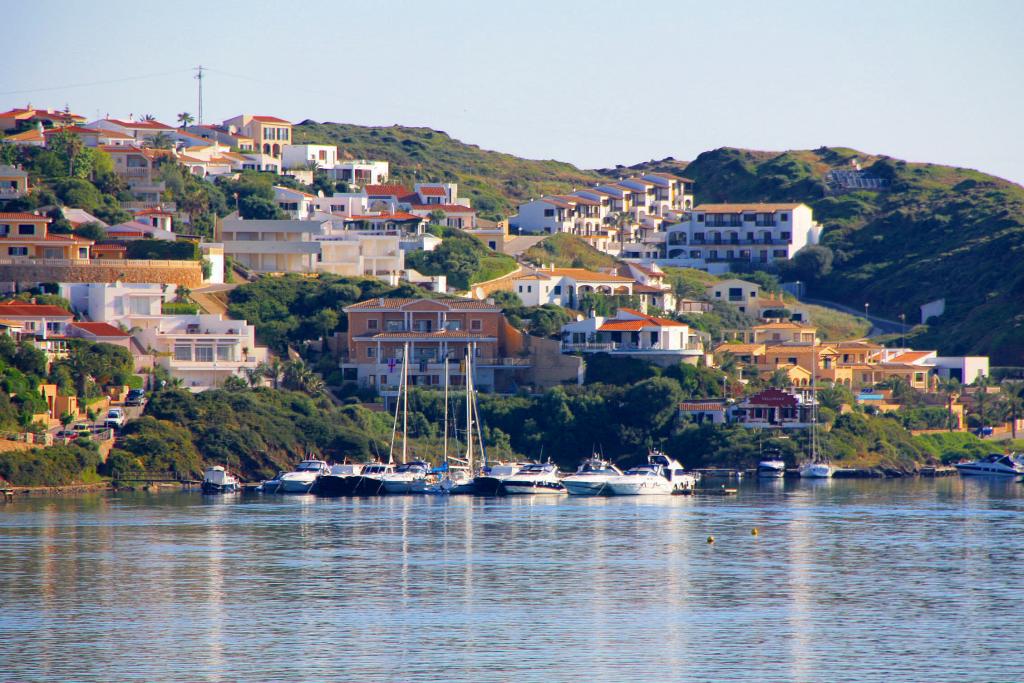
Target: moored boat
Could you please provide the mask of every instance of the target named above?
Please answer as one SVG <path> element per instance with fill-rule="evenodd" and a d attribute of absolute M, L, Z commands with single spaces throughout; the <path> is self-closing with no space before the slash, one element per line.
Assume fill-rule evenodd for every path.
<path fill-rule="evenodd" d="M 761 478 L 781 478 L 785 476 L 785 463 L 778 448 L 774 447 L 765 447 L 762 457 L 757 466 L 757 476 Z"/>
<path fill-rule="evenodd" d="M 607 487 L 608 481 L 613 478 L 623 476 L 623 472 L 613 464 L 597 456 L 594 456 L 583 461 L 575 473 L 563 479 L 562 482 L 568 494 L 582 496 L 611 495 Z"/>
<path fill-rule="evenodd" d="M 300 462 L 294 471 L 280 475 L 276 493 L 309 493 L 313 485 L 319 476 L 329 472 L 329 466 L 325 461 L 317 459 L 308 459 Z"/>
<path fill-rule="evenodd" d="M 382 476 L 382 480 L 385 491 L 390 494 L 424 493 L 431 467 L 427 462 L 417 460 L 398 465 L 393 472 Z"/>
<path fill-rule="evenodd" d="M 345 477 L 340 486 L 340 492 L 336 495 L 359 496 L 369 496 L 382 495 L 386 493 L 383 480 L 385 476 L 394 472 L 394 465 L 389 463 L 374 462 L 363 465 L 361 473 Z"/>
<path fill-rule="evenodd" d="M 239 480 L 222 466 L 213 466 L 205 470 L 204 477 L 201 484 L 201 491 L 205 494 L 220 494 L 237 492 L 240 487 Z"/>
<path fill-rule="evenodd" d="M 665 495 L 675 493 L 690 493 L 695 488 L 698 478 L 695 474 L 686 472 L 682 465 L 665 454 L 654 450 L 648 456 L 648 463 L 628 469 L 623 476 L 610 479 L 607 485 L 612 495 Z"/>
<path fill-rule="evenodd" d="M 503 480 L 502 485 L 506 493 L 510 495 L 527 494 L 560 494 L 565 493 L 565 488 L 561 481 L 558 468 L 552 463 L 546 463 L 528 464 L 513 475 Z"/>
<path fill-rule="evenodd" d="M 478 495 L 492 496 L 505 494 L 504 481 L 515 474 L 530 463 L 497 463 L 482 467 L 480 474 L 473 479 L 474 493 Z"/>
<path fill-rule="evenodd" d="M 954 465 L 961 476 L 982 476 L 1013 477 L 1024 475 L 1024 465 L 1016 455 L 991 454 L 983 458 L 975 461 L 958 463 Z"/>
<path fill-rule="evenodd" d="M 346 479 L 360 474 L 363 468 L 363 464 L 354 464 L 344 463 L 332 465 L 327 472 L 318 477 L 312 488 L 312 492 L 318 496 L 331 497 L 346 495 Z"/>

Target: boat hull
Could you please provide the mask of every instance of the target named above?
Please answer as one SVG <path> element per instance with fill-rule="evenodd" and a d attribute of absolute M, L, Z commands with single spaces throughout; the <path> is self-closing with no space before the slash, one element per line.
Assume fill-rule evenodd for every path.
<path fill-rule="evenodd" d="M 833 473 L 832 469 L 829 465 L 821 464 L 812 464 L 801 468 L 800 473 L 801 478 L 818 479 L 822 479 L 831 478 Z"/>
<path fill-rule="evenodd" d="M 660 481 L 653 480 L 651 481 L 638 481 L 634 482 L 620 481 L 609 481 L 608 488 L 612 495 L 617 496 L 660 495 L 671 495 L 673 491 L 673 487 L 671 483 L 666 480 Z"/>
<path fill-rule="evenodd" d="M 785 476 L 785 467 L 784 463 L 772 461 L 759 463 L 757 469 L 757 476 L 761 478 L 781 478 Z"/>
<path fill-rule="evenodd" d="M 342 495 L 359 496 L 370 496 L 383 495 L 387 492 L 381 479 L 373 477 L 363 476 L 350 476 L 346 478 L 346 485 L 348 488 L 348 492 Z"/>
<path fill-rule="evenodd" d="M 288 479 L 281 479 L 277 492 L 280 493 L 291 493 L 302 494 L 309 493 L 316 480 L 309 481 Z"/>
<path fill-rule="evenodd" d="M 483 476 L 474 478 L 472 484 L 474 493 L 478 495 L 490 496 L 505 495 L 507 492 L 504 486 L 504 480 L 496 477 Z"/>
<path fill-rule="evenodd" d="M 571 477 L 566 479 L 562 482 L 568 494 L 576 496 L 592 496 L 611 495 L 611 491 L 608 488 L 608 479 L 594 479 L 588 480 L 574 479 Z"/>
<path fill-rule="evenodd" d="M 989 470 L 973 465 L 968 466 L 956 465 L 957 470 L 960 476 L 1004 477 L 1018 477 L 1022 476 L 1022 472 L 1007 470 Z"/>
<path fill-rule="evenodd" d="M 392 479 L 383 479 L 383 487 L 388 494 L 401 494 L 424 493 L 426 488 L 426 479 L 421 477 L 413 479 L 402 479 L 398 480 Z"/>
<path fill-rule="evenodd" d="M 201 492 L 204 494 L 223 494 L 234 493 L 238 491 L 239 487 L 237 483 L 229 483 L 221 484 L 205 481 L 201 485 Z"/>
<path fill-rule="evenodd" d="M 541 480 L 532 481 L 526 480 L 517 480 L 512 479 L 503 481 L 503 487 L 508 495 L 562 494 L 566 493 L 566 490 L 562 483 L 557 481 Z"/>

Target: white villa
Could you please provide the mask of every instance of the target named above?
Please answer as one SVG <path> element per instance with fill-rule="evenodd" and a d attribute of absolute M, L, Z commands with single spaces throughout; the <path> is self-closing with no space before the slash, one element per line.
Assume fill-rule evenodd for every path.
<path fill-rule="evenodd" d="M 818 243 L 822 226 L 813 220 L 812 210 L 804 203 L 749 204 L 703 204 L 696 207 L 688 214 L 687 220 L 668 226 L 666 230 L 666 257 L 660 264 L 701 268 L 714 272 L 726 272 L 731 262 L 742 261 L 765 264 L 775 260 L 792 258 L 801 247 Z"/>
<path fill-rule="evenodd" d="M 336 162 L 331 168 L 325 168 L 326 173 L 335 180 L 345 182 L 352 186 L 362 187 L 379 184 L 386 183 L 389 176 L 389 165 L 388 161 L 366 160 L 342 160 Z"/>
<path fill-rule="evenodd" d="M 701 334 L 684 323 L 648 315 L 634 309 L 620 308 L 614 316 L 609 318 L 595 316 L 565 325 L 562 329 L 562 349 L 564 353 L 594 353 L 599 352 L 643 358 L 659 364 L 673 364 L 681 362 L 697 364 L 698 360 L 705 357 Z"/>
<path fill-rule="evenodd" d="M 549 304 L 576 308 L 582 295 L 589 293 L 597 293 L 609 295 L 633 295 L 634 279 L 614 274 L 595 272 L 580 268 L 558 268 L 549 267 L 539 269 L 530 274 L 514 279 L 512 284 L 513 290 L 528 307 Z"/>
<path fill-rule="evenodd" d="M 244 321 L 224 319 L 219 315 L 200 314 L 162 316 L 155 325 L 137 333 L 136 338 L 141 345 L 154 353 L 156 363 L 166 368 L 173 377 L 180 378 L 187 389 L 196 392 L 219 386 L 230 376 L 243 376 L 246 369 L 253 369 L 267 357 L 266 349 L 255 345 L 255 328 Z"/>

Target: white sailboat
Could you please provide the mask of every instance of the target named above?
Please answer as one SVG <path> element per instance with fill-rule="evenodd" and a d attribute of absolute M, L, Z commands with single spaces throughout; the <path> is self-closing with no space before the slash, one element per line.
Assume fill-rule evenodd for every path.
<path fill-rule="evenodd" d="M 447 354 L 443 361 L 444 383 L 443 436 L 443 447 L 442 462 L 437 480 L 426 485 L 425 492 L 435 494 L 472 493 L 473 476 L 469 464 L 462 464 L 461 460 L 449 456 L 449 392 L 450 380 Z M 472 408 L 468 397 L 472 387 L 472 379 L 467 378 L 467 439 L 471 442 L 472 426 Z M 471 461 L 471 444 L 468 444 L 466 462 Z M 471 360 L 467 358 L 467 377 L 470 373 Z"/>
<path fill-rule="evenodd" d="M 394 454 L 399 412 L 401 412 L 402 420 L 401 462 L 393 471 L 382 474 L 380 478 L 385 491 L 391 494 L 422 493 L 426 487 L 426 479 L 430 469 L 429 464 L 420 460 L 407 462 L 408 448 L 407 432 L 408 428 L 408 367 L 409 343 L 403 345 L 403 359 L 393 431 L 389 451 L 389 464 L 394 464 Z"/>
<path fill-rule="evenodd" d="M 818 447 L 818 431 L 817 427 L 818 403 L 816 392 L 816 360 L 812 363 L 812 375 L 810 388 L 811 396 L 811 413 L 812 419 L 810 445 L 811 450 L 810 459 L 799 467 L 800 478 L 821 479 L 831 478 L 834 470 L 827 460 L 820 458 Z"/>

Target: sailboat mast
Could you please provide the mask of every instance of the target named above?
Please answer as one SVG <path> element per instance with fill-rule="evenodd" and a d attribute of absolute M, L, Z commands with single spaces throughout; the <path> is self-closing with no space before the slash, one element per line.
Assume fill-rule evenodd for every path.
<path fill-rule="evenodd" d="M 473 438 L 472 393 L 472 360 L 469 344 L 466 348 L 465 367 L 466 409 L 466 417 L 467 423 L 466 427 L 467 459 L 467 463 L 471 473 L 474 471 L 473 452 Z"/>
<path fill-rule="evenodd" d="M 407 342 L 404 346 L 403 357 L 403 365 L 402 370 L 403 374 L 402 381 L 402 391 L 400 398 L 404 395 L 403 412 L 402 456 L 402 463 L 405 464 L 407 460 L 407 437 L 408 415 L 408 367 L 409 345 Z"/>
<path fill-rule="evenodd" d="M 446 465 L 448 461 L 448 409 L 449 387 L 448 357 L 446 353 L 443 362 L 444 384 L 443 441 L 443 460 Z"/>

